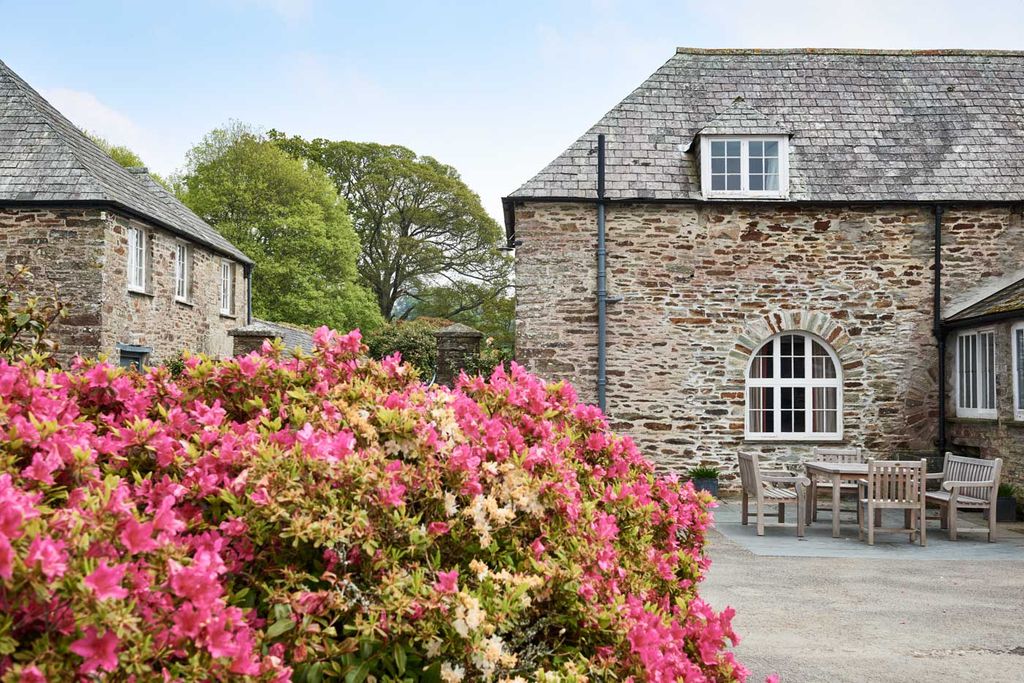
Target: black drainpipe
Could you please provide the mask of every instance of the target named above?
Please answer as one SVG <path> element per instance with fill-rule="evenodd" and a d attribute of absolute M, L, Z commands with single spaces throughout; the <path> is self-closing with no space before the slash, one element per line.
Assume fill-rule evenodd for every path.
<path fill-rule="evenodd" d="M 253 264 L 244 264 L 244 275 L 246 282 L 246 309 L 246 324 L 248 325 L 252 324 L 253 315 L 252 314 L 252 282 Z"/>
<path fill-rule="evenodd" d="M 606 409 L 606 313 L 607 295 L 606 280 L 605 201 L 605 134 L 598 134 L 597 214 L 598 241 L 597 246 L 597 297 L 598 315 L 597 382 L 598 404 L 603 413 Z"/>
<path fill-rule="evenodd" d="M 942 306 L 942 283 L 941 279 L 942 265 L 942 221 L 944 209 L 941 205 L 935 205 L 934 210 L 934 292 L 933 309 L 934 315 L 933 332 L 937 340 L 938 358 L 938 453 L 939 458 L 944 456 L 947 444 L 946 427 L 946 337 L 942 322 L 941 310 Z"/>

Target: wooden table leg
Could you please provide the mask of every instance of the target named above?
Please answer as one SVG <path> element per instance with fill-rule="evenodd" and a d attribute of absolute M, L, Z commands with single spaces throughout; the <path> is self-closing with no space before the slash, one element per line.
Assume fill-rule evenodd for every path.
<path fill-rule="evenodd" d="M 840 537 L 840 505 L 841 481 L 839 473 L 832 476 L 832 534 L 834 538 Z"/>
<path fill-rule="evenodd" d="M 817 494 L 816 483 L 816 476 L 812 473 L 807 473 L 810 480 L 810 485 L 806 493 L 807 497 L 806 505 L 805 524 L 810 525 L 814 520 Z"/>

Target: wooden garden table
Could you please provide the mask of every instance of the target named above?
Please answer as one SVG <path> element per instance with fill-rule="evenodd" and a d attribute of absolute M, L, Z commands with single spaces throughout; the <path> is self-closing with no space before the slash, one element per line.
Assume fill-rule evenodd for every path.
<path fill-rule="evenodd" d="M 812 481 L 807 497 L 807 523 L 810 524 L 813 518 L 813 512 L 816 505 L 816 483 L 819 478 L 832 481 L 832 535 L 837 539 L 840 535 L 840 492 L 841 484 L 845 481 L 855 482 L 866 477 L 868 469 L 866 463 L 832 462 L 813 461 L 805 463 L 806 476 Z"/>

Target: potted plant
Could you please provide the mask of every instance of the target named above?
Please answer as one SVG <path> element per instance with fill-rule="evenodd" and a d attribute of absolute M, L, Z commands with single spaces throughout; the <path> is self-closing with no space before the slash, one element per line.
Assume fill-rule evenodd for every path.
<path fill-rule="evenodd" d="M 719 469 L 713 466 L 700 465 L 691 469 L 687 475 L 697 490 L 705 491 L 716 497 L 718 496 L 718 477 L 720 473 Z"/>
<path fill-rule="evenodd" d="M 1015 486 L 1005 483 L 1001 483 L 998 488 L 997 496 L 996 517 L 996 522 L 1016 522 L 1017 498 L 1018 489 Z"/>

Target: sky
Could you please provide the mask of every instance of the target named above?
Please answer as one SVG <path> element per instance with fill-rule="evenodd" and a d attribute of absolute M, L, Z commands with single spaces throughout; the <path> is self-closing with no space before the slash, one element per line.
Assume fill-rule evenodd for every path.
<path fill-rule="evenodd" d="M 155 171 L 166 176 L 183 166 L 187 152 L 207 131 L 233 120 L 301 136 L 400 144 L 454 166 L 496 219 L 501 219 L 501 200 L 546 165 L 671 56 L 676 47 L 811 47 L 1024 49 L 1024 2 L 1020 0 L 824 1 L 688 0 L 565 0 L 501 2 L 466 0 L 332 2 L 325 0 L 26 1 L 0 0 L 0 57 L 78 126 L 133 149 Z"/>

